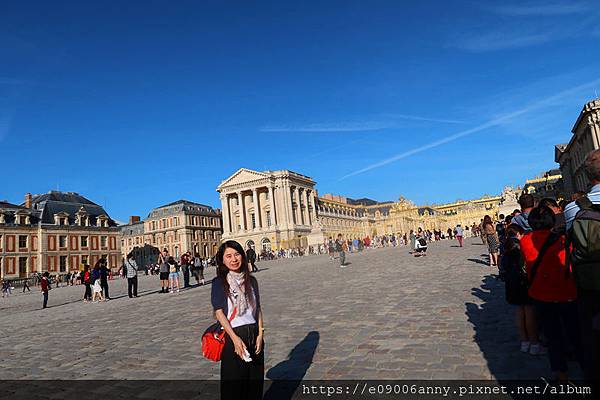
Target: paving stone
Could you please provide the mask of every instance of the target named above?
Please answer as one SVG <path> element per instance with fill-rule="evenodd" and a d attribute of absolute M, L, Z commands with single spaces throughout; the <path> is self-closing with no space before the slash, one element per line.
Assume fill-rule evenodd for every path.
<path fill-rule="evenodd" d="M 387 379 L 536 378 L 549 373 L 547 357 L 531 357 L 519 353 L 513 309 L 504 302 L 504 284 L 491 275 L 495 270 L 469 260 L 480 258 L 481 249 L 472 238 L 464 248 L 451 247 L 452 242 L 443 241 L 430 244 L 427 257 L 413 258 L 404 247 L 375 249 L 348 255 L 349 266 L 343 269 L 323 256 L 261 262 L 262 270 L 256 274 L 260 286 L 265 320 L 266 376 L 272 370 L 287 376 L 301 376 L 312 379 Z M 38 288 L 0 300 L 0 355 L 3 379 L 219 379 L 219 364 L 204 360 L 200 353 L 200 334 L 213 322 L 209 285 L 193 287 L 178 294 L 160 294 L 157 276 L 140 276 L 140 298 L 127 298 L 125 280 L 117 279 L 109 282 L 112 300 L 105 303 L 83 304 L 83 286 L 57 288 L 50 292 L 49 309 L 41 310 L 42 299 Z M 215 275 L 214 268 L 205 271 L 209 280 Z"/>

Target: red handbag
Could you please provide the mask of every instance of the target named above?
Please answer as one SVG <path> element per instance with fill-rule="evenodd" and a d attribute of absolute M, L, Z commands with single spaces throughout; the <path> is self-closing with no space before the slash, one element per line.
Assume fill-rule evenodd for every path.
<path fill-rule="evenodd" d="M 217 362 L 221 361 L 221 356 L 225 341 L 225 331 L 218 322 L 209 327 L 203 334 L 201 344 L 203 356 L 209 360 Z M 235 317 L 237 311 L 237 307 L 235 307 L 229 320 L 230 323 Z"/>

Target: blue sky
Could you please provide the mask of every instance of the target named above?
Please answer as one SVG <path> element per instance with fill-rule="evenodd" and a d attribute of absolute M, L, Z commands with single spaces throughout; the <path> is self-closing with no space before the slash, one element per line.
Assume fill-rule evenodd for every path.
<path fill-rule="evenodd" d="M 0 13 L 0 156 L 4 178 L 0 198 L 21 203 L 25 192 L 42 193 L 52 189 L 76 191 L 105 206 L 113 218 L 125 221 L 129 215 L 146 215 L 154 207 L 182 198 L 220 207 L 216 186 L 241 167 L 259 170 L 289 169 L 313 177 L 320 192 L 393 201 L 402 195 L 420 204 L 447 202 L 501 192 L 503 185 L 514 185 L 553 167 L 553 145 L 569 141 L 570 131 L 584 103 L 600 94 L 600 28 L 597 23 L 600 11 L 593 1 L 531 2 L 420 1 L 416 4 L 394 1 L 341 1 L 288 2 L 206 1 L 59 2 L 7 2 Z"/>

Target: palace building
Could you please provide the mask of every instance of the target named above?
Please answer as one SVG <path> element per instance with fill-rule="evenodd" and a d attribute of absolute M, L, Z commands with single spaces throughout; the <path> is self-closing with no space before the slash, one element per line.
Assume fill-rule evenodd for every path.
<path fill-rule="evenodd" d="M 267 251 L 280 248 L 304 247 L 321 243 L 322 239 L 321 230 L 317 220 L 317 194 L 314 188 L 315 182 L 309 177 L 287 170 L 259 172 L 242 168 L 220 184 L 217 189 L 222 203 L 223 225 L 223 240 L 232 239 L 238 240 L 244 245 Z"/>
<path fill-rule="evenodd" d="M 567 195 L 572 194 L 577 191 L 583 191 L 587 192 L 590 183 L 584 171 L 583 165 L 586 157 L 589 152 L 600 148 L 600 99 L 596 99 L 587 103 L 583 108 L 572 129 L 573 136 L 567 144 L 560 144 L 555 146 L 555 160 L 560 166 L 561 173 L 564 180 L 565 191 Z"/>
<path fill-rule="evenodd" d="M 223 209 L 223 240 L 231 239 L 239 241 L 243 245 L 262 250 L 315 246 L 323 243 L 329 238 L 342 234 L 346 239 L 387 234 L 402 234 L 418 228 L 446 230 L 460 224 L 466 225 L 479 224 L 486 214 L 495 218 L 502 209 L 513 210 L 516 206 L 517 191 L 509 187 L 499 196 L 485 196 L 479 199 L 439 205 L 419 206 L 402 197 L 397 201 L 379 202 L 369 199 L 354 199 L 328 194 L 319 197 L 315 188 L 316 182 L 307 176 L 287 170 L 258 172 L 242 168 L 220 184 L 218 188 Z"/>
<path fill-rule="evenodd" d="M 120 227 L 122 256 L 126 257 L 133 250 L 136 261 L 139 265 L 145 265 L 156 262 L 159 251 L 165 248 L 177 259 L 184 253 L 189 251 L 193 254 L 198 253 L 202 257 L 212 257 L 216 254 L 221 238 L 222 231 L 220 210 L 201 204 L 185 200 L 179 200 L 154 209 L 149 214 L 143 222 L 136 216 L 130 217 L 129 224 Z"/>
<path fill-rule="evenodd" d="M 12 278 L 25 278 L 36 272 L 64 273 L 75 270 L 80 270 L 84 264 L 94 265 L 100 258 L 106 259 L 110 268 L 117 269 L 120 265 L 119 231 L 115 223 L 102 207 L 74 192 L 51 191 L 46 194 L 38 195 L 25 194 L 25 203 L 18 205 L 0 201 L 0 272 L 3 277 Z"/>

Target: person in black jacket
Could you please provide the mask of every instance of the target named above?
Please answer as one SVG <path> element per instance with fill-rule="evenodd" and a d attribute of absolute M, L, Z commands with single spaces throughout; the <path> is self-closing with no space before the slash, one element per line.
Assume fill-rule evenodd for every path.
<path fill-rule="evenodd" d="M 518 334 L 521 342 L 520 347 L 521 352 L 538 355 L 542 350 L 539 340 L 536 316 L 532 301 L 528 294 L 529 283 L 526 270 L 520 247 L 520 239 L 525 233 L 524 229 L 520 226 L 511 223 L 505 230 L 504 257 L 500 259 L 504 271 L 505 289 L 505 294 L 507 303 L 516 306 L 516 322 Z"/>
<path fill-rule="evenodd" d="M 97 265 L 99 265 L 100 271 L 100 284 L 104 291 L 106 300 L 112 300 L 109 296 L 108 276 L 110 271 L 108 270 L 107 263 L 106 259 L 102 258 L 97 262 Z"/>
<path fill-rule="evenodd" d="M 257 256 L 255 251 L 248 243 L 248 246 L 246 252 L 246 256 L 251 266 L 251 272 L 257 272 L 258 270 L 255 263 L 256 261 Z"/>

